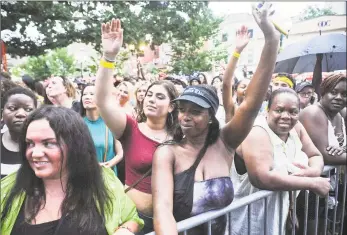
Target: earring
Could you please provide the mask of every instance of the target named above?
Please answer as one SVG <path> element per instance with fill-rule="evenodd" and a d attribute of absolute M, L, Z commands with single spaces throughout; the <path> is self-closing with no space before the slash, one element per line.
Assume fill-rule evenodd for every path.
<path fill-rule="evenodd" d="M 174 124 L 173 115 L 170 111 L 169 115 L 171 120 L 171 125 L 173 125 Z"/>
<path fill-rule="evenodd" d="M 207 123 L 212 124 L 212 120 L 211 120 Z"/>

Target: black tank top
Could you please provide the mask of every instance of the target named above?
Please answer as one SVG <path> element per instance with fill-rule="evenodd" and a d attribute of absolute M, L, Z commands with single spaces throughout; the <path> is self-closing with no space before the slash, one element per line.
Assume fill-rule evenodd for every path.
<path fill-rule="evenodd" d="M 36 224 L 32 225 L 25 222 L 24 213 L 24 203 L 23 203 L 13 228 L 10 235 L 19 235 L 17 234 L 24 235 L 82 235 L 77 225 L 72 223 L 68 216 L 60 219 L 40 224 Z M 100 235 L 107 235 L 106 226 L 104 230 Z M 88 232 L 83 232 L 83 235 L 95 235 Z"/>
<path fill-rule="evenodd" d="M 200 162 L 202 158 L 205 154 L 208 147 L 206 144 L 199 153 L 197 158 L 192 166 L 188 169 L 182 172 L 175 175 L 174 178 L 174 186 L 173 209 L 173 216 L 177 222 L 185 219 L 189 218 L 192 210 L 193 204 L 193 195 L 194 189 L 195 175 L 196 169 Z"/>

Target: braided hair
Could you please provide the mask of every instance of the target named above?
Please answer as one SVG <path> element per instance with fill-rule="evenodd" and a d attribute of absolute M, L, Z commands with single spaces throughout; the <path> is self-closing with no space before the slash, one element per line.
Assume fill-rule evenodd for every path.
<path fill-rule="evenodd" d="M 320 86 L 320 92 L 322 96 L 323 96 L 330 91 L 334 89 L 334 88 L 339 82 L 343 81 L 347 81 L 346 74 L 340 73 L 336 74 L 334 74 L 330 75 L 323 80 Z"/>

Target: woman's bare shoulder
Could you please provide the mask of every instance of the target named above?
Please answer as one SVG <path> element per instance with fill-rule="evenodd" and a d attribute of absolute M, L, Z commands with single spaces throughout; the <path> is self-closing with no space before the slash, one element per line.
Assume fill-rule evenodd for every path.
<path fill-rule="evenodd" d="M 300 116 L 305 117 L 307 116 L 310 117 L 322 114 L 324 114 L 324 111 L 317 105 L 311 105 L 307 107 L 300 111 Z"/>

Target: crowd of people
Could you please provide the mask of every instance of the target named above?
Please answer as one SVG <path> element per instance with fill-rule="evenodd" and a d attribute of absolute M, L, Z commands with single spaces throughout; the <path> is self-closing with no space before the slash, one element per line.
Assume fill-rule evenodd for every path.
<path fill-rule="evenodd" d="M 86 83 L 79 82 L 75 84 L 63 76 L 52 76 L 43 83 L 24 75 L 22 84 L 18 85 L 3 73 L 1 79 L 1 234 L 8 235 L 19 234 L 34 235 L 84 234 L 143 235 L 153 231 L 160 235 L 177 235 L 177 222 L 208 211 L 224 208 L 232 203 L 260 190 L 277 191 L 267 199 L 267 205 L 262 201 L 255 202 L 250 210 L 244 207 L 234 211 L 229 218 L 223 216 L 212 220 L 212 235 L 227 235 L 227 223 L 232 227 L 232 234 L 239 235 L 248 233 L 248 213 L 252 214 L 252 234 L 263 234 L 264 226 L 263 211 L 267 209 L 266 234 L 277 234 L 300 228 L 288 228 L 290 213 L 297 213 L 300 225 L 303 221 L 304 199 L 303 190 L 310 190 L 308 214 L 308 233 L 312 232 L 315 209 L 315 194 L 324 197 L 341 185 L 331 186 L 330 177 L 339 177 L 334 170 L 328 179 L 323 173 L 323 165 L 346 166 L 346 128 L 347 74 L 334 73 L 323 80 L 318 91 L 308 80 L 297 84 L 290 74 L 283 73 L 273 74 L 279 47 L 280 35 L 269 18 L 271 14 L 271 4 L 265 3 L 261 9 L 253 9 L 254 18 L 264 35 L 265 41 L 258 66 L 251 78 L 238 78 L 234 75 L 240 55 L 249 42 L 248 28 L 243 25 L 237 32 L 237 41 L 234 52 L 223 74 L 213 78 L 209 85 L 205 73 L 196 73 L 188 82 L 168 75 L 159 77 L 157 81 L 126 79 L 119 81 L 114 77 L 115 59 L 123 43 L 123 31 L 120 20 L 116 19 L 101 25 L 103 54 L 95 81 Z M 201 225 L 187 231 L 189 235 L 207 235 L 207 225 Z M 288 191 L 297 191 L 297 211 L 292 210 L 293 194 Z"/>

